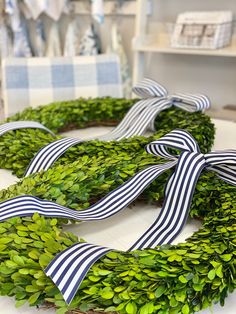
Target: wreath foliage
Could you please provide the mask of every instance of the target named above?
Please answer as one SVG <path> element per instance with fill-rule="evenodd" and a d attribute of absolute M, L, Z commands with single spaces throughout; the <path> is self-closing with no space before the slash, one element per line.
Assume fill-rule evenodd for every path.
<path fill-rule="evenodd" d="M 76 236 L 62 229 L 67 220 L 43 218 L 36 214 L 30 218 L 12 218 L 0 224 L 0 295 L 15 296 L 18 307 L 28 301 L 30 305 L 52 304 L 58 308 L 57 313 L 60 314 L 77 309 L 84 311 L 101 309 L 107 311 L 133 314 L 137 313 L 144 314 L 158 313 L 162 314 L 193 313 L 209 306 L 214 302 L 219 302 L 223 305 L 228 293 L 233 291 L 236 286 L 235 256 L 236 236 L 236 189 L 216 177 L 215 173 L 203 172 L 197 185 L 189 216 L 203 219 L 203 227 L 183 243 L 176 245 L 164 245 L 156 248 L 130 252 L 110 252 L 91 268 L 70 306 L 66 305 L 59 291 L 42 271 L 57 253 L 78 241 Z M 147 165 L 163 161 L 144 153 L 144 145 L 176 128 L 186 129 L 196 138 L 203 153 L 209 151 L 214 139 L 214 128 L 208 117 L 200 113 L 190 114 L 177 109 L 169 109 L 161 113 L 156 120 L 156 133 L 149 137 L 136 137 L 118 142 L 101 142 L 95 141 L 85 142 L 73 147 L 55 163 L 53 167 L 47 171 L 28 176 L 16 184 L 0 192 L 1 201 L 23 194 L 29 194 L 53 201 L 78 210 L 88 206 L 128 179 L 132 175 Z M 28 109 L 8 120 L 32 120 L 39 121 L 55 132 L 73 128 L 79 128 L 93 125 L 112 124 L 119 121 L 134 101 L 129 100 L 105 98 L 107 99 L 82 100 L 53 104 L 35 109 Z M 11 169 L 17 176 L 22 176 L 26 167 L 33 156 L 42 146 L 54 140 L 52 136 L 40 130 L 31 130 L 10 131 L 0 138 L 0 168 Z M 161 176 L 141 195 L 142 201 L 159 202 L 163 197 L 163 189 L 170 172 Z"/>

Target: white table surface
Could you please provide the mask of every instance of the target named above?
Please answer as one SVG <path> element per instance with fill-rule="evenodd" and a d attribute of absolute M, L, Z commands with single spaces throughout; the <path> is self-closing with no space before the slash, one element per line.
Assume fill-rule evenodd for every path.
<path fill-rule="evenodd" d="M 66 226 L 65 230 L 71 231 L 86 239 L 89 242 L 107 246 L 118 249 L 124 250 L 128 249 L 131 245 L 145 230 L 153 221 L 156 217 L 159 210 L 155 206 L 142 204 L 129 208 L 106 220 L 101 221 L 81 223 L 80 225 Z M 215 119 L 213 121 L 216 127 L 216 136 L 214 149 L 236 149 L 236 123 Z M 14 308 L 14 298 L 0 297 L 0 314 L 7 314 L 55 314 L 54 310 L 37 309 L 34 307 L 31 308 L 26 305 L 18 309 Z M 235 314 L 236 302 L 236 291 L 226 299 L 226 303 L 223 308 L 217 304 L 212 309 L 214 314 L 219 314 L 224 312 L 226 314 Z M 100 127 L 98 128 L 92 128 L 64 133 L 65 135 L 86 138 L 93 136 L 95 130 L 97 135 L 104 134 L 112 128 L 106 128 Z M 187 222 L 184 229 L 174 242 L 175 243 L 182 242 L 200 227 L 200 222 L 192 219 Z M 0 169 L 0 190 L 8 186 L 17 182 L 17 178 L 8 171 Z M 198 314 L 209 314 L 213 312 L 209 309 L 202 311 Z M 124 232 L 129 229 L 129 232 Z"/>

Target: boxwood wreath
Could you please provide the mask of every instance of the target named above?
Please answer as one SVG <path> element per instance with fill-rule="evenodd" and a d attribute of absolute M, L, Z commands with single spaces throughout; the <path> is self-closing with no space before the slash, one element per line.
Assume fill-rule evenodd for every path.
<path fill-rule="evenodd" d="M 223 305 L 228 293 L 233 291 L 236 285 L 235 267 L 236 223 L 236 188 L 220 180 L 213 172 L 203 172 L 197 184 L 190 211 L 190 217 L 203 219 L 203 227 L 184 242 L 177 245 L 163 245 L 155 249 L 148 249 L 131 252 L 111 252 L 94 265 L 87 275 L 71 304 L 67 306 L 58 290 L 50 279 L 44 274 L 43 270 L 57 253 L 78 241 L 77 236 L 63 230 L 63 225 L 69 221 L 62 219 L 50 219 L 41 217 L 37 214 L 30 218 L 12 218 L 0 224 L 0 295 L 16 296 L 16 307 L 28 301 L 30 305 L 44 305 L 57 307 L 57 313 L 97 310 L 110 312 L 150 314 L 155 313 L 163 314 L 194 313 L 209 306 L 214 302 L 219 302 Z M 144 146 L 151 141 L 162 136 L 175 128 L 181 128 L 190 132 L 198 142 L 203 153 L 209 151 L 214 139 L 214 128 L 209 118 L 201 113 L 190 114 L 177 109 L 169 109 L 160 113 L 156 120 L 156 132 L 150 137 L 136 137 L 118 142 L 101 142 L 95 141 L 85 142 L 73 147 L 55 163 L 51 169 L 24 178 L 18 183 L 0 192 L 0 201 L 24 194 L 30 194 L 79 210 L 87 207 L 118 186 L 147 165 L 163 162 L 157 158 L 145 153 Z M 118 122 L 135 100 L 107 99 L 80 100 L 53 104 L 35 109 L 27 109 L 8 120 L 34 120 L 40 122 L 55 132 L 94 125 L 112 125 Z M 28 129 L 9 132 L 0 137 L 0 168 L 11 169 L 18 177 L 22 176 L 33 155 L 44 145 L 55 139 L 41 130 Z M 141 200 L 147 202 L 160 202 L 163 198 L 163 189 L 170 171 L 157 179 L 141 196 Z"/>

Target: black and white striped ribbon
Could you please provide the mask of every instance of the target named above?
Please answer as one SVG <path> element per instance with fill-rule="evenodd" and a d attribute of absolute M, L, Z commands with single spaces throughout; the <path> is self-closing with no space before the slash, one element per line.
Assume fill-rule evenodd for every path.
<path fill-rule="evenodd" d="M 15 122 L 10 122 L 0 125 L 0 136 L 10 131 L 19 129 L 30 128 L 36 128 L 44 130 L 48 132 L 52 135 L 55 136 L 55 135 L 51 130 L 47 128 L 43 125 L 38 122 L 34 121 L 13 121 Z"/>
<path fill-rule="evenodd" d="M 64 138 L 52 142 L 46 145 L 41 149 L 40 149 L 31 161 L 25 172 L 24 176 L 28 176 L 30 174 L 38 172 L 42 170 L 47 171 L 45 170 L 49 169 L 52 164 L 71 147 L 77 144 L 82 142 L 82 140 L 74 138 Z"/>
<path fill-rule="evenodd" d="M 236 186 L 236 150 L 210 152 L 204 155 L 201 153 L 197 144 L 193 137 L 188 133 L 182 130 L 174 130 L 162 138 L 147 145 L 145 150 L 149 153 L 169 159 L 169 163 L 149 166 L 135 175 L 125 183 L 110 193 L 99 202 L 86 209 L 79 212 L 62 206 L 49 201 L 41 200 L 32 196 L 20 196 L 0 203 L 0 222 L 12 217 L 21 216 L 30 216 L 37 212 L 43 216 L 52 217 L 60 217 L 78 220 L 99 220 L 107 218 L 116 213 L 124 208 L 140 195 L 145 188 L 162 173 L 166 170 L 176 166 L 175 171 L 169 180 L 166 191 L 166 197 L 163 206 L 159 215 L 152 225 L 148 229 L 132 246 L 130 250 L 149 248 L 153 248 L 159 245 L 172 242 L 180 232 L 185 224 L 195 187 L 200 174 L 204 168 L 215 171 L 224 180 Z M 54 258 L 45 270 L 46 274 L 50 277 L 59 288 L 63 295 L 67 303 L 70 303 L 79 287 L 86 273 L 92 264 L 111 249 L 104 247 L 90 244 L 78 243 L 62 252 Z M 169 149 L 176 149 L 180 150 L 180 155 L 172 155 Z M 86 256 L 86 246 L 89 250 Z"/>
<path fill-rule="evenodd" d="M 57 255 L 55 262 L 51 265 L 47 272 L 48 276 L 53 277 L 53 281 L 59 289 L 63 295 L 64 299 L 69 303 L 71 302 L 78 289 L 78 285 L 79 286 L 89 270 L 96 261 L 109 252 L 113 250 L 111 249 L 86 243 L 78 243 L 73 245 L 66 250 Z"/>
<path fill-rule="evenodd" d="M 158 97 L 156 93 L 163 93 L 163 98 L 159 100 L 167 100 L 166 107 L 161 109 L 161 110 L 157 110 L 156 115 L 153 116 L 148 125 L 153 132 L 155 130 L 154 121 L 155 123 L 155 118 L 163 109 L 167 109 L 173 105 L 189 112 L 193 112 L 205 110 L 210 107 L 210 101 L 208 97 L 202 94 L 195 94 L 179 93 L 171 95 L 168 95 L 168 91 L 164 87 L 160 86 L 156 86 L 155 81 L 151 79 L 145 78 L 144 80 L 133 87 L 133 92 L 135 93 L 146 101 L 154 97 Z"/>
<path fill-rule="evenodd" d="M 173 105 L 189 112 L 200 111 L 210 107 L 210 101 L 205 95 L 175 94 L 169 97 L 167 90 L 158 83 L 150 79 L 145 79 L 140 83 L 136 85 L 133 89 L 135 93 L 143 98 L 131 108 L 119 125 L 107 134 L 96 138 L 98 140 L 106 141 L 117 140 L 131 137 L 135 135 L 140 135 L 144 134 L 149 126 L 154 130 L 154 124 L 156 116 L 163 110 L 169 108 Z M 71 139 L 58 140 L 51 143 L 42 148 L 33 158 L 25 173 L 25 176 L 43 170 L 49 169 L 57 159 L 71 147 L 83 141 L 70 138 Z"/>
<path fill-rule="evenodd" d="M 148 79 L 144 79 L 142 82 L 133 87 L 133 91 L 142 98 L 142 99 L 131 108 L 125 117 L 117 127 L 116 127 L 109 133 L 99 137 L 99 140 L 108 141 L 114 140 L 118 140 L 125 137 L 124 133 L 128 133 L 126 137 L 130 137 L 134 135 L 142 135 L 142 132 L 136 133 L 129 129 L 134 125 L 139 125 L 140 123 L 144 123 L 143 119 L 145 115 L 149 112 L 149 109 L 156 105 L 160 101 L 166 99 L 168 92 L 161 84 L 153 80 Z M 160 108 L 160 111 L 167 108 L 171 106 L 170 104 L 165 106 L 165 108 Z M 146 121 L 146 129 L 149 122 L 151 121 Z M 156 110 L 159 108 L 156 106 Z"/>
<path fill-rule="evenodd" d="M 111 192 L 97 203 L 82 211 L 77 211 L 60 205 L 50 201 L 43 200 L 33 196 L 27 195 L 19 196 L 9 200 L 0 203 L 0 222 L 10 218 L 17 217 L 30 216 L 37 212 L 41 215 L 48 217 L 66 218 L 81 221 L 103 220 L 115 214 L 126 207 L 144 191 L 147 186 L 151 183 L 161 174 L 174 166 L 178 162 L 175 160 L 165 164 L 155 165 L 149 167 L 141 171 L 135 175 L 125 183 Z"/>

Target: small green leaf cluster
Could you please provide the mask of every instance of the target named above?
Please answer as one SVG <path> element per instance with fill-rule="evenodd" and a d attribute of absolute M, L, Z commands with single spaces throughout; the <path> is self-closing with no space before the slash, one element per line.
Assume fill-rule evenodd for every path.
<path fill-rule="evenodd" d="M 110 252 L 91 268 L 71 304 L 67 306 L 58 290 L 50 279 L 45 276 L 43 270 L 52 258 L 63 249 L 78 241 L 77 237 L 70 233 L 63 232 L 62 227 L 68 220 L 43 218 L 36 214 L 31 218 L 14 218 L 0 224 L 0 295 L 15 296 L 18 307 L 27 301 L 31 305 L 40 305 L 48 301 L 58 307 L 57 314 L 63 314 L 69 310 L 78 309 L 82 311 L 97 310 L 133 314 L 166 314 L 193 313 L 208 307 L 214 302 L 220 302 L 223 306 L 226 296 L 236 288 L 236 188 L 225 183 L 213 173 L 204 171 L 197 184 L 189 216 L 203 219 L 203 227 L 183 243 L 176 245 L 165 245 L 152 249 L 130 252 Z M 144 146 L 152 140 L 159 137 L 176 128 L 183 128 L 192 133 L 200 145 L 202 152 L 209 151 L 214 137 L 214 129 L 208 117 L 200 113 L 190 114 L 173 108 L 159 114 L 156 123 L 156 133 L 149 138 L 136 137 L 118 142 L 103 143 L 96 141 L 86 142 L 72 148 L 48 171 L 29 176 L 5 190 L 0 191 L 0 201 L 24 194 L 29 194 L 53 201 L 77 210 L 85 208 L 125 181 L 131 176 L 148 165 L 165 161 L 144 152 Z M 88 126 L 90 122 L 101 125 L 105 121 L 113 121 L 115 117 L 120 119 L 133 101 L 104 99 L 106 116 L 102 118 L 100 109 L 95 107 L 88 108 L 89 101 L 80 100 L 63 105 L 54 104 L 40 109 L 29 109 L 13 118 L 36 120 L 57 131 L 61 130 L 65 127 L 75 127 Z M 7 167 L 21 176 L 27 164 L 22 159 L 29 161 L 32 155 L 45 144 L 53 140 L 51 136 L 39 130 L 19 130 L 4 135 L 0 141 L 4 160 L 1 165 L 8 162 Z M 164 194 L 163 190 L 170 171 L 157 179 L 140 197 L 144 202 L 161 202 Z M 14 148 L 6 147 L 15 137 Z M 92 106 L 99 100 L 89 102 Z M 112 103 L 116 103 L 117 109 L 113 108 Z"/>
<path fill-rule="evenodd" d="M 59 293 L 53 283 L 45 274 L 43 270 L 51 260 L 53 256 L 74 243 L 78 242 L 78 238 L 70 232 L 62 232 L 61 228 L 58 224 L 57 219 L 46 219 L 36 214 L 31 218 L 13 218 L 1 223 L 0 228 L 0 291 L 1 295 L 15 296 L 17 308 L 27 302 L 31 305 L 37 305 L 45 303 L 45 296 L 54 296 Z"/>

